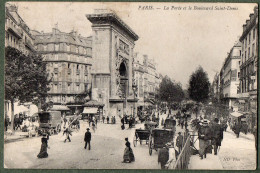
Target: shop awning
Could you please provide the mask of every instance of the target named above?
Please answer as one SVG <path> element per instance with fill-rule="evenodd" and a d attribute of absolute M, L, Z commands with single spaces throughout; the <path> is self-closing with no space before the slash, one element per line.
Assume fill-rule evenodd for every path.
<path fill-rule="evenodd" d="M 82 106 L 86 106 L 89 107 L 87 106 L 100 107 L 104 107 L 104 104 L 99 102 L 95 100 L 90 100 L 92 101 L 89 101 Z"/>
<path fill-rule="evenodd" d="M 87 114 L 97 114 L 98 108 L 94 107 L 84 107 L 84 109 L 82 113 Z"/>
<path fill-rule="evenodd" d="M 243 115 L 242 113 L 237 112 L 234 112 L 230 113 L 230 114 L 235 117 L 239 117 Z"/>
<path fill-rule="evenodd" d="M 53 105 L 53 107 L 49 110 L 56 111 L 69 111 L 70 110 L 67 106 L 63 105 Z"/>

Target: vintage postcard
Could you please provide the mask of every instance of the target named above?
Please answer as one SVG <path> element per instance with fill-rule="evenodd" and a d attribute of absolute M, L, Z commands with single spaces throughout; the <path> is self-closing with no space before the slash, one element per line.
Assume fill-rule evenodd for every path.
<path fill-rule="evenodd" d="M 256 170 L 257 152 L 257 100 L 258 52 L 258 3 L 186 3 L 134 2 L 5 2 L 5 75 L 4 122 L 5 126 L 4 139 L 4 168 L 11 169 L 157 169 L 216 170 Z"/>

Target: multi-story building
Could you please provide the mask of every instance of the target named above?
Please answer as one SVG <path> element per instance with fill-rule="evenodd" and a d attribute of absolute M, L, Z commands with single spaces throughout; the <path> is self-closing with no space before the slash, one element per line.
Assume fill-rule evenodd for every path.
<path fill-rule="evenodd" d="M 9 46 L 17 49 L 27 55 L 31 53 L 35 52 L 34 42 L 35 38 L 34 37 L 31 33 L 30 29 L 20 16 L 17 11 L 17 7 L 8 3 L 6 3 L 5 12 L 5 47 Z M 28 104 L 27 108 L 23 106 L 19 106 L 19 102 L 15 102 L 17 103 L 14 103 L 14 114 L 20 113 L 20 112 L 28 114 L 35 113 L 33 112 L 37 111 L 37 107 L 35 106 L 31 106 L 31 108 Z M 5 105 L 4 103 L 5 109 L 5 115 L 9 117 L 11 117 L 11 104 L 9 100 L 5 100 Z"/>
<path fill-rule="evenodd" d="M 10 46 L 15 48 L 21 51 L 26 54 L 28 54 L 35 51 L 34 42 L 34 38 L 29 27 L 26 24 L 20 16 L 17 11 L 17 7 L 13 5 L 6 3 L 5 14 L 5 46 Z"/>
<path fill-rule="evenodd" d="M 240 38 L 240 42 L 242 43 L 242 49 L 240 71 L 241 71 L 240 76 L 239 102 L 243 105 L 243 111 L 249 111 L 254 113 L 257 114 L 257 78 L 258 56 L 258 7 L 254 7 L 254 13 L 250 14 L 249 17 L 250 17 L 243 26 L 243 32 Z"/>
<path fill-rule="evenodd" d="M 157 65 L 154 61 L 153 59 L 149 59 L 147 55 L 143 55 L 139 53 L 135 53 L 134 60 L 133 70 L 136 86 L 137 84 L 137 89 L 138 107 L 138 111 L 143 110 L 144 107 L 155 104 L 154 103 L 155 96 L 156 92 L 156 89 L 159 88 L 160 81 L 160 77 L 156 70 Z"/>
<path fill-rule="evenodd" d="M 237 100 L 238 96 L 238 92 L 239 80 L 240 71 L 239 67 L 241 62 L 241 43 L 239 42 L 233 46 L 224 62 L 220 72 L 220 96 L 221 102 L 229 108 L 229 109 L 232 108 Z"/>
<path fill-rule="evenodd" d="M 35 41 L 36 51 L 44 57 L 44 61 L 47 62 L 47 70 L 51 77 L 50 90 L 48 93 L 47 101 L 51 101 L 55 104 L 60 104 L 67 105 L 72 107 L 76 105 L 80 105 L 84 103 L 88 100 L 90 100 L 91 78 L 92 54 L 92 37 L 84 37 L 74 31 L 67 33 L 62 32 L 57 28 L 53 28 L 52 32 L 48 33 L 33 31 L 33 35 L 35 36 Z"/>
<path fill-rule="evenodd" d="M 133 71 L 134 75 L 135 83 L 137 87 L 136 96 L 138 99 L 137 107 L 138 111 L 139 111 L 143 110 L 144 104 L 145 106 L 144 99 L 144 77 L 146 72 L 147 74 L 147 70 L 144 64 L 143 57 L 144 56 L 138 53 L 135 53 L 133 67 Z"/>

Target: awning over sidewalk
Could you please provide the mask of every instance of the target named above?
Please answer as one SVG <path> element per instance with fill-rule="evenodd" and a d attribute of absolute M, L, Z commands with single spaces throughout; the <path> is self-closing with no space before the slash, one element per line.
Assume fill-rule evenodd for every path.
<path fill-rule="evenodd" d="M 84 109 L 82 113 L 87 114 L 97 114 L 98 108 L 94 107 L 84 107 Z"/>
<path fill-rule="evenodd" d="M 63 105 L 53 105 L 53 107 L 49 110 L 56 111 L 69 111 L 70 110 L 67 106 Z"/>
<path fill-rule="evenodd" d="M 242 113 L 237 112 L 234 112 L 230 113 L 230 114 L 235 117 L 239 117 L 243 115 Z"/>

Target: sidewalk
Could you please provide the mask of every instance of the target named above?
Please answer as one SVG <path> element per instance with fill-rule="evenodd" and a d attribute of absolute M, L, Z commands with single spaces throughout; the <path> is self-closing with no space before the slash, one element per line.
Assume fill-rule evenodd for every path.
<path fill-rule="evenodd" d="M 192 155 L 190 159 L 190 163 L 189 164 L 188 169 L 192 169 L 209 170 L 222 170 L 223 168 L 220 158 L 219 159 L 218 155 L 214 155 L 213 153 L 211 154 L 207 154 L 207 158 L 205 158 L 201 159 L 198 154 L 196 155 Z M 196 149 L 199 149 L 199 140 L 197 140 L 194 145 Z"/>
<path fill-rule="evenodd" d="M 219 158 L 218 155 L 208 154 L 207 153 L 207 158 L 205 158 L 201 160 L 199 156 L 200 155 L 195 155 L 191 156 L 189 165 L 188 169 L 192 169 L 209 170 L 219 170 L 223 169 L 223 167 Z"/>
<path fill-rule="evenodd" d="M 5 132 L 4 135 L 4 143 L 8 143 L 13 142 L 24 139 L 25 137 L 26 139 L 26 132 L 14 131 L 16 132 L 12 135 Z"/>

